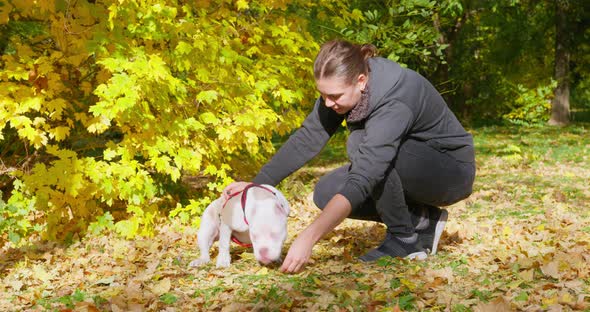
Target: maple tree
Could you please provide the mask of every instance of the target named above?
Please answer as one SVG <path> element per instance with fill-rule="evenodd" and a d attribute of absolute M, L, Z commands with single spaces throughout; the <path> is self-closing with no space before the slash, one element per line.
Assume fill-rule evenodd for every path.
<path fill-rule="evenodd" d="M 33 223 L 8 224 L 5 230 L 15 242 L 34 229 L 35 224 L 46 225 L 48 238 L 59 238 L 68 233 L 83 230 L 100 215 L 105 225 L 118 221 L 115 227 L 122 235 L 149 234 L 160 208 L 175 207 L 173 214 L 186 218 L 199 213 L 208 199 L 207 192 L 218 191 L 234 177 L 252 175 L 252 166 L 258 165 L 274 150 L 270 140 L 273 134 L 285 134 L 303 121 L 301 111 L 313 102 L 304 100 L 314 81 L 310 77 L 311 59 L 318 47 L 305 30 L 305 21 L 287 12 L 286 1 L 272 0 L 249 3 L 245 1 L 198 1 L 190 5 L 175 1 L 72 1 L 51 0 L 47 1 L 6 1 L 0 9 L 0 22 L 6 33 L 1 62 L 0 83 L 3 171 L 11 174 L 1 182 L 12 187 L 12 197 L 3 205 L 9 207 L 7 219 L 23 220 L 28 213 L 40 212 Z M 174 188 L 182 176 L 204 177 L 208 183 L 198 200 L 180 204 L 178 196 L 174 199 Z"/>

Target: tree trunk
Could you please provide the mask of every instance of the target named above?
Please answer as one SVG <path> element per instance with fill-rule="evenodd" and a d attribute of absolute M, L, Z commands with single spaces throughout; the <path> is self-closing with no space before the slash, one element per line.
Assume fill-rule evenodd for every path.
<path fill-rule="evenodd" d="M 570 108 L 569 97 L 570 93 L 569 86 L 569 61 L 570 57 L 569 44 L 569 37 L 567 23 L 567 13 L 566 13 L 568 2 L 567 0 L 555 0 L 555 21 L 556 25 L 555 46 L 555 78 L 558 83 L 552 103 L 551 117 L 549 121 L 549 125 L 556 125 L 560 126 L 567 125 L 570 121 Z"/>

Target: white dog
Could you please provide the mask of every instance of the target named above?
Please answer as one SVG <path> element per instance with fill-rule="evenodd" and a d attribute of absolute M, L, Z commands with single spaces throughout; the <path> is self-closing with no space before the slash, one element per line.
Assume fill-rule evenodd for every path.
<path fill-rule="evenodd" d="M 188 264 L 192 267 L 200 266 L 210 261 L 209 250 L 215 240 L 219 240 L 219 251 L 216 264 L 217 267 L 228 267 L 231 261 L 229 249 L 231 240 L 239 244 L 251 244 L 254 250 L 254 256 L 260 263 L 267 264 L 280 259 L 283 244 L 287 236 L 287 219 L 291 208 L 284 196 L 275 188 L 269 185 L 260 185 L 252 183 L 245 188 L 243 192 L 232 194 L 228 200 L 224 200 L 223 197 L 217 199 L 210 204 L 203 213 L 197 239 L 200 252 L 200 257 Z"/>

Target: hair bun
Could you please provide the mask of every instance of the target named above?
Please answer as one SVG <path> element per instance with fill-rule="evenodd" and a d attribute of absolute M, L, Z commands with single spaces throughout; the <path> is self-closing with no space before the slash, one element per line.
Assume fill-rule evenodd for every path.
<path fill-rule="evenodd" d="M 361 73 L 367 75 L 369 71 L 368 58 L 372 57 L 376 55 L 376 47 L 371 44 L 366 44 L 362 45 L 356 44 L 343 40 L 332 40 L 323 44 L 314 62 L 314 78 L 318 81 L 325 78 L 337 77 L 342 79 L 347 83 L 354 83 Z"/>
<path fill-rule="evenodd" d="M 361 56 L 362 54 L 364 60 L 368 60 L 367 59 L 375 56 L 376 54 L 376 48 L 374 45 L 370 44 L 363 44 L 360 48 L 361 52 Z"/>

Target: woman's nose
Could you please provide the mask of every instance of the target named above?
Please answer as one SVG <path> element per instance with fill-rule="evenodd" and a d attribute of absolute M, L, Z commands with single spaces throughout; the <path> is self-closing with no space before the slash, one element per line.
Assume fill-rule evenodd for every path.
<path fill-rule="evenodd" d="M 329 108 L 333 107 L 335 104 L 335 102 L 327 98 L 325 100 L 325 106 Z"/>

